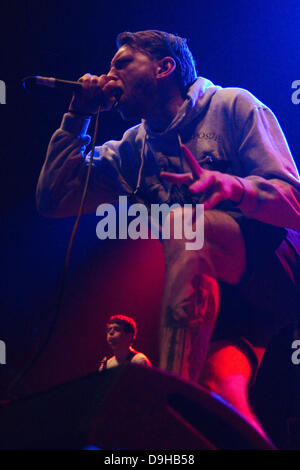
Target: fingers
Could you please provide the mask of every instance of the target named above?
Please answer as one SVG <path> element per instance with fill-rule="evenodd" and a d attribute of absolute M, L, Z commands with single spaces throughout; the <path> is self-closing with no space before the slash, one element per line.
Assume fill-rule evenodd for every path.
<path fill-rule="evenodd" d="M 159 176 L 166 181 L 170 183 L 177 184 L 181 184 L 190 185 L 193 181 L 193 177 L 191 173 L 178 174 L 166 172 L 162 171 Z"/>
<path fill-rule="evenodd" d="M 108 76 L 103 75 L 99 77 L 95 75 L 87 74 L 83 75 L 78 81 L 82 84 L 82 88 L 79 92 L 79 94 L 83 95 L 88 99 L 94 98 L 99 96 L 103 99 L 104 95 L 104 91 L 103 90 L 106 84 L 110 79 L 106 77 Z"/>
<path fill-rule="evenodd" d="M 222 194 L 217 192 L 217 193 L 212 194 L 212 196 L 207 199 L 204 203 L 204 210 L 209 210 L 215 207 L 217 204 L 225 199 Z"/>
<path fill-rule="evenodd" d="M 196 159 L 192 153 L 185 145 L 181 145 L 181 147 L 183 155 L 185 158 L 192 171 L 194 178 L 199 178 L 203 171 Z"/>
<path fill-rule="evenodd" d="M 86 74 L 79 78 L 78 81 L 82 83 L 83 87 L 87 89 L 91 88 L 98 87 L 102 88 L 105 84 L 111 80 L 111 78 L 106 75 L 104 75 L 98 76 L 87 73 Z"/>
<path fill-rule="evenodd" d="M 94 92 L 94 94 L 98 94 L 103 93 L 106 97 L 108 99 L 112 98 L 116 89 L 121 87 L 117 87 L 116 80 L 110 76 L 104 74 L 100 76 L 92 75 L 88 73 L 80 77 L 78 81 L 83 84 L 82 85 L 85 91 Z"/>
<path fill-rule="evenodd" d="M 177 185 L 184 184 L 189 186 L 189 190 L 194 194 L 202 193 L 215 185 L 216 181 L 216 176 L 212 173 L 206 173 L 202 175 L 201 179 L 195 181 L 191 173 L 185 173 L 181 174 L 173 173 L 163 171 L 159 174 L 161 178 L 170 183 L 177 184 Z"/>
<path fill-rule="evenodd" d="M 182 152 L 185 159 L 192 171 L 193 176 L 192 180 L 192 184 L 189 185 L 189 189 L 191 193 L 196 194 L 201 194 L 202 198 L 204 197 L 204 209 L 207 210 L 211 209 L 224 199 L 220 186 L 217 179 L 216 172 L 205 170 L 201 167 L 192 153 L 185 145 L 181 145 Z M 189 184 L 188 182 L 183 184 Z"/>
<path fill-rule="evenodd" d="M 99 106 L 101 106 L 101 110 L 105 111 L 109 111 L 112 107 L 117 98 L 114 97 L 113 88 L 116 86 L 115 81 L 111 76 L 103 75 L 98 76 L 87 73 L 77 80 L 82 84 L 82 88 L 79 91 L 74 93 L 71 103 L 70 108 L 86 114 L 96 114 Z M 110 84 L 110 88 L 106 87 Z"/>
<path fill-rule="evenodd" d="M 166 181 L 170 183 L 179 185 L 183 184 L 188 185 L 189 189 L 192 194 L 198 194 L 201 198 L 204 204 L 204 209 L 207 210 L 211 209 L 217 205 L 220 202 L 227 199 L 227 195 L 222 186 L 215 173 L 204 169 L 200 179 L 194 180 L 192 173 L 188 173 L 180 174 L 165 172 L 164 171 L 160 173 L 161 178 Z"/>
<path fill-rule="evenodd" d="M 203 173 L 201 179 L 199 179 L 194 182 L 189 187 L 189 189 L 192 193 L 197 194 L 197 193 L 206 191 L 216 183 L 216 177 L 214 173 L 210 172 L 205 172 L 207 173 Z"/>
<path fill-rule="evenodd" d="M 182 152 L 185 159 L 191 169 L 192 172 L 180 174 L 165 172 L 164 171 L 160 173 L 161 178 L 170 183 L 179 185 L 182 184 L 188 185 L 189 189 L 192 194 L 199 194 L 204 204 L 204 209 L 207 210 L 211 209 L 222 201 L 230 199 L 233 192 L 233 185 L 230 181 L 229 176 L 219 172 L 218 171 L 208 170 L 201 168 L 195 157 L 186 146 L 181 145 Z"/>

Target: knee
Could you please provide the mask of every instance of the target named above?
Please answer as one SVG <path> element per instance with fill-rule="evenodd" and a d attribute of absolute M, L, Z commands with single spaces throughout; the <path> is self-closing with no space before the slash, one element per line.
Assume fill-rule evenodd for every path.
<path fill-rule="evenodd" d="M 218 394 L 220 390 L 225 390 L 229 387 L 234 388 L 238 391 L 247 389 L 252 373 L 252 365 L 245 353 L 238 347 L 225 341 L 219 341 L 211 344 L 207 359 L 202 372 L 201 380 L 201 384 Z"/>

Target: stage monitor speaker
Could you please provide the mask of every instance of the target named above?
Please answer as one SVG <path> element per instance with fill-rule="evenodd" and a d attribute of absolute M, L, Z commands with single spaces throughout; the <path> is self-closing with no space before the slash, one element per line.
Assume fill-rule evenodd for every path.
<path fill-rule="evenodd" d="M 97 372 L 50 389 L 46 391 L 11 402 L 0 407 L 0 449 L 81 449 L 93 446 L 101 449 L 156 450 L 246 449 L 274 449 L 273 445 L 265 439 L 251 426 L 226 402 L 217 395 L 210 393 L 201 387 L 182 380 L 173 374 L 152 368 L 130 364 L 98 373 Z"/>

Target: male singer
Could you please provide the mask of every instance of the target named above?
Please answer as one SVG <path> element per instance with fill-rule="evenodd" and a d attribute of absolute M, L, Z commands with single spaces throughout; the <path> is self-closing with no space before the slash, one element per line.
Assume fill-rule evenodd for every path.
<path fill-rule="evenodd" d="M 185 39 L 166 32 L 151 30 L 134 33 L 124 32 L 117 37 L 118 49 L 112 60 L 109 73 L 99 76 L 87 74 L 80 78 L 82 90 L 75 93 L 59 128 L 52 137 L 38 183 L 37 198 L 39 211 L 46 216 L 59 217 L 76 215 L 89 160 L 84 151 L 91 140 L 86 131 L 100 104 L 103 112 L 115 107 L 124 120 L 134 120 L 140 124 L 127 130 L 120 141 L 111 140 L 96 148 L 91 180 L 85 206 L 85 212 L 94 212 L 101 202 L 117 203 L 119 195 L 127 195 L 129 201 L 143 203 L 149 208 L 156 203 L 177 204 L 177 208 L 168 216 L 173 223 L 182 218 L 182 211 L 193 212 L 196 204 L 204 204 L 204 246 L 199 250 L 187 250 L 184 237 L 163 239 L 166 273 L 160 340 L 160 367 L 178 374 L 185 379 L 198 382 L 221 395 L 237 408 L 259 432 L 264 433 L 249 404 L 247 392 L 270 336 L 297 310 L 295 291 L 299 251 L 300 207 L 300 185 L 299 176 L 282 131 L 273 113 L 248 91 L 237 88 L 223 88 L 202 77 L 197 77 L 194 60 Z"/>

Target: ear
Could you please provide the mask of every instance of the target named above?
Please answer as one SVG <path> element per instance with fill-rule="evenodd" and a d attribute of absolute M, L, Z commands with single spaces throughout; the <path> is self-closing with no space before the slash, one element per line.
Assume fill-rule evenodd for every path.
<path fill-rule="evenodd" d="M 128 337 L 127 335 L 128 339 L 129 343 L 130 341 L 130 345 L 134 342 L 134 338 L 135 340 L 133 333 L 127 333 Z"/>
<path fill-rule="evenodd" d="M 176 67 L 176 63 L 174 59 L 171 57 L 169 57 L 168 56 L 158 61 L 157 74 L 157 78 L 165 78 L 171 75 L 174 71 Z"/>

